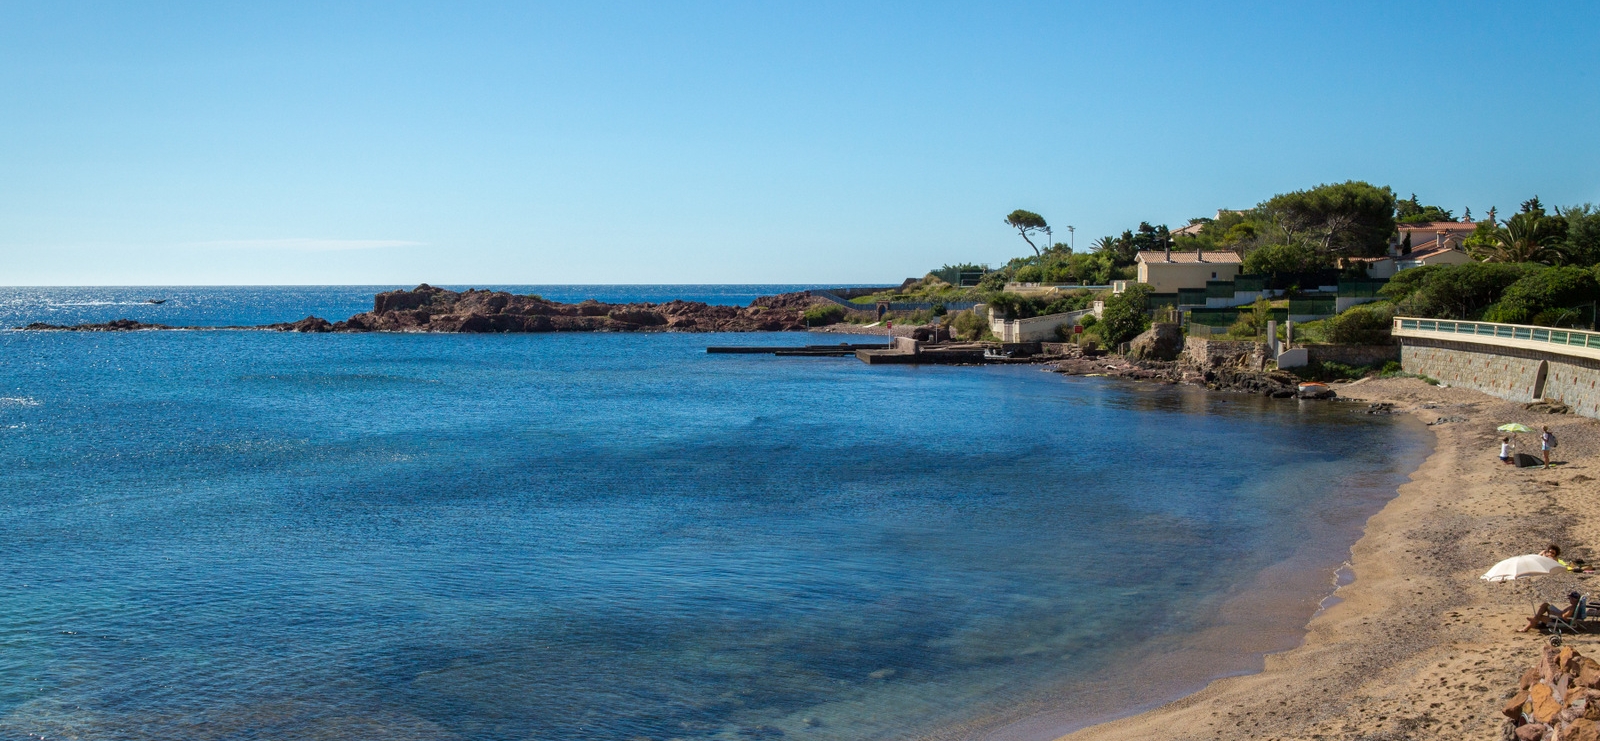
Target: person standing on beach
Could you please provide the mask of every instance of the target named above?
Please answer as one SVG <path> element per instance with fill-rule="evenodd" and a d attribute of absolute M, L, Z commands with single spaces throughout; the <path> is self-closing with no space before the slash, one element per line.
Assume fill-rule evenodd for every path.
<path fill-rule="evenodd" d="M 1541 443 L 1541 448 L 1543 456 L 1543 469 L 1548 469 L 1550 465 L 1550 451 L 1557 446 L 1556 438 L 1547 426 L 1542 426 Z"/>

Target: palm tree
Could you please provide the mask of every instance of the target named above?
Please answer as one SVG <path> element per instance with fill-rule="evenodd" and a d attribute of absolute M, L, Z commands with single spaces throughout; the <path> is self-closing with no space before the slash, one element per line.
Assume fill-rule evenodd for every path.
<path fill-rule="evenodd" d="M 1095 251 L 1100 252 L 1110 253 L 1114 252 L 1117 247 L 1117 238 L 1113 236 L 1105 236 L 1094 241 L 1092 245 Z"/>
<path fill-rule="evenodd" d="M 1475 245 L 1472 249 L 1472 257 L 1487 262 L 1516 263 L 1529 262 L 1556 264 L 1566 257 L 1560 247 L 1563 237 L 1555 220 L 1546 218 L 1538 213 L 1519 213 L 1504 222 L 1493 232 L 1493 243 L 1485 245 Z"/>

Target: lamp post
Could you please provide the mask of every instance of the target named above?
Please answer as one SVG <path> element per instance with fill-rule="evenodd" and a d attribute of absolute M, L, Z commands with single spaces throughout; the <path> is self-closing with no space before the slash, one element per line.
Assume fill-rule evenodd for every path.
<path fill-rule="evenodd" d="M 1069 232 L 1069 250 L 1075 252 L 1075 227 L 1068 224 L 1067 228 Z"/>

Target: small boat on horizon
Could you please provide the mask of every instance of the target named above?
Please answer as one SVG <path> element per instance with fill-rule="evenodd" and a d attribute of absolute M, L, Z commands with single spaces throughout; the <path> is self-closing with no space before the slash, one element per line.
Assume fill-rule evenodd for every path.
<path fill-rule="evenodd" d="M 149 299 L 144 302 L 150 304 L 157 305 L 164 304 L 168 299 Z"/>

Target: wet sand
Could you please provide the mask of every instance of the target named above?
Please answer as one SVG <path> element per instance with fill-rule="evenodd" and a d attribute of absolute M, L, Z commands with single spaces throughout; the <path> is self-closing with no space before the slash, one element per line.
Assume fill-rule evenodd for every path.
<path fill-rule="evenodd" d="M 1569 590 L 1589 592 L 1600 588 L 1594 575 L 1558 575 L 1500 586 L 1477 579 L 1490 565 L 1509 556 L 1537 552 L 1548 543 L 1560 543 L 1566 558 L 1600 558 L 1600 421 L 1569 415 L 1544 415 L 1470 390 L 1433 387 L 1414 379 L 1373 379 L 1336 387 L 1342 397 L 1389 403 L 1434 425 L 1436 448 L 1392 501 L 1371 519 L 1352 551 L 1353 582 L 1336 590 L 1337 603 L 1312 618 L 1301 646 L 1266 657 L 1263 672 L 1216 680 L 1199 692 L 1141 714 L 1085 728 L 1062 739 L 1428 739 L 1499 738 L 1499 708 L 1544 643 L 1544 636 L 1516 633 L 1537 601 L 1555 601 Z M 1551 470 L 1514 468 L 1498 462 L 1498 424 L 1549 425 L 1560 441 Z M 1600 652 L 1600 635 L 1568 640 L 1584 654 Z M 1521 450 L 1538 453 L 1536 436 L 1523 434 Z"/>

